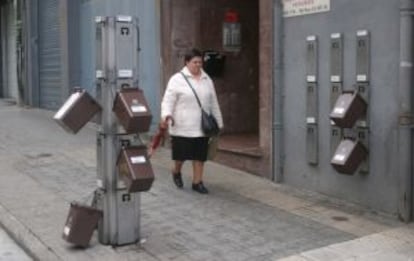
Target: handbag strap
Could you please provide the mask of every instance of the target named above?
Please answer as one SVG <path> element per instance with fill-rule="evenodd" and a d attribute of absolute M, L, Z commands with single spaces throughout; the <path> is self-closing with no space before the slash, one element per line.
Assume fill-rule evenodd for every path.
<path fill-rule="evenodd" d="M 195 97 L 197 100 L 198 104 L 203 111 L 203 108 L 200 101 L 198 96 L 195 91 L 193 87 L 187 78 L 184 74 L 183 72 L 180 72 L 183 77 L 186 81 L 193 92 L 195 96 Z"/>

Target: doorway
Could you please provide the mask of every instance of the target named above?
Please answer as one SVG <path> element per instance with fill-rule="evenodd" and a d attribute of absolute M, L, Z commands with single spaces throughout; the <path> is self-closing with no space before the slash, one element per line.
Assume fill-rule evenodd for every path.
<path fill-rule="evenodd" d="M 210 75 L 214 83 L 222 112 L 225 127 L 219 141 L 219 153 L 216 161 L 263 176 L 271 177 L 269 159 L 271 139 L 271 109 L 271 68 L 267 64 L 271 62 L 271 40 L 265 44 L 266 48 L 262 50 L 263 42 L 261 10 L 265 9 L 271 14 L 272 1 L 246 0 L 175 0 L 175 1 L 161 1 L 162 60 L 163 84 L 160 95 L 163 95 L 167 81 L 171 75 L 181 69 L 183 65 L 183 56 L 186 50 L 195 47 L 204 51 L 217 53 L 225 57 L 224 65 L 220 74 L 216 75 Z M 223 45 L 223 25 L 227 11 L 237 14 L 241 30 L 241 44 L 239 49 L 230 50 Z M 272 16 L 267 15 L 264 28 L 268 29 L 265 36 L 270 39 L 271 22 Z M 265 54 L 261 52 L 270 52 Z"/>
<path fill-rule="evenodd" d="M 220 150 L 235 153 L 247 153 L 255 151 L 259 146 L 259 110 L 258 99 L 259 95 L 258 68 L 259 59 L 258 52 L 258 34 L 259 30 L 258 21 L 258 1 L 244 0 L 225 1 L 217 0 L 201 1 L 200 24 L 200 48 L 203 50 L 210 50 L 220 52 L 225 58 L 224 67 L 221 76 L 213 77 L 225 125 L 219 146 Z M 223 24 L 226 12 L 232 12 L 238 15 L 241 32 L 241 42 L 240 49 L 233 51 L 225 49 L 223 45 Z"/>
<path fill-rule="evenodd" d="M 162 10 L 163 40 L 164 80 L 165 84 L 171 75 L 183 66 L 183 55 L 188 48 L 196 47 L 204 51 L 211 51 L 216 52 L 225 57 L 224 66 L 220 76 L 210 75 L 214 83 L 221 108 L 225 125 L 219 148 L 224 151 L 239 153 L 258 151 L 259 143 L 259 82 L 258 78 L 259 70 L 258 46 L 259 32 L 259 22 L 258 1 L 244 0 L 231 0 L 227 1 L 215 0 L 179 0 L 177 1 L 163 1 Z M 241 49 L 234 51 L 228 51 L 223 46 L 222 34 L 224 17 L 227 11 L 233 11 L 237 13 L 241 27 Z"/>

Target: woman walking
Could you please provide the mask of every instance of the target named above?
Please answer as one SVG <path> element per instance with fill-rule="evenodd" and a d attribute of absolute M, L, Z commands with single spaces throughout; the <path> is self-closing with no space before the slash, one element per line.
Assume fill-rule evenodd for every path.
<path fill-rule="evenodd" d="M 181 171 L 184 161 L 191 160 L 193 169 L 192 186 L 193 190 L 206 195 L 208 191 L 203 182 L 203 176 L 204 164 L 207 159 L 207 154 L 209 137 L 205 136 L 201 128 L 201 110 L 194 93 L 192 87 L 199 98 L 202 108 L 216 117 L 219 128 L 223 129 L 223 123 L 221 111 L 218 103 L 214 85 L 211 79 L 202 69 L 202 54 L 198 49 L 193 49 L 185 54 L 184 61 L 185 65 L 180 72 L 178 72 L 171 77 L 168 83 L 161 105 L 161 127 L 166 128 L 168 127 L 172 145 L 172 158 L 174 162 L 172 172 L 172 177 L 175 184 L 178 188 L 182 188 L 183 184 Z"/>

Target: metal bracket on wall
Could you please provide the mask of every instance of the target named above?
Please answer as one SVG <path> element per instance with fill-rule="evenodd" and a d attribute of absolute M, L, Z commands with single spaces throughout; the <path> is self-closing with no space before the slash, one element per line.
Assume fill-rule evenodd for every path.
<path fill-rule="evenodd" d="M 343 39 L 342 34 L 338 33 L 332 33 L 330 39 L 330 79 L 331 83 L 330 94 L 330 111 L 334 108 L 335 103 L 340 95 L 342 94 L 343 83 Z M 331 122 L 330 143 L 330 151 L 332 156 L 335 153 L 336 149 L 343 138 L 343 130 L 337 126 L 335 124 L 332 120 Z"/>
<path fill-rule="evenodd" d="M 361 30 L 357 32 L 356 42 L 357 40 L 356 53 L 356 81 L 359 82 L 369 82 L 370 80 L 370 45 L 370 35 L 368 31 L 366 30 Z"/>
<path fill-rule="evenodd" d="M 137 59 L 130 59 L 130 57 L 138 57 L 138 51 L 137 47 L 139 46 L 138 32 L 139 28 L 137 19 L 133 18 L 129 16 L 116 16 L 117 23 L 115 25 L 116 51 L 116 58 L 115 65 L 117 69 L 116 74 L 116 81 L 117 89 L 123 86 L 130 87 L 138 87 L 138 63 Z"/>
<path fill-rule="evenodd" d="M 306 38 L 306 90 L 307 100 L 306 123 L 306 147 L 307 161 L 309 164 L 318 165 L 318 97 L 318 81 L 317 77 L 318 73 L 318 43 L 316 35 L 311 35 Z"/>
<path fill-rule="evenodd" d="M 363 144 L 369 152 L 369 136 L 370 131 L 369 124 L 369 98 L 370 94 L 369 90 L 370 70 L 370 33 L 366 30 L 361 30 L 357 31 L 356 38 L 356 83 L 355 88 L 358 93 L 365 101 L 368 106 L 367 111 L 363 118 L 359 119 L 354 130 L 356 138 Z M 361 173 L 369 173 L 369 153 L 366 160 L 362 163 L 360 169 L 359 169 Z"/>

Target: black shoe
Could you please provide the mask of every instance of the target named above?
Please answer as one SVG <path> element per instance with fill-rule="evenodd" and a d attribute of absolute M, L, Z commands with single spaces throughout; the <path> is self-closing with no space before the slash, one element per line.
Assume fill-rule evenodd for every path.
<path fill-rule="evenodd" d="M 202 194 L 208 194 L 208 190 L 207 189 L 203 184 L 201 181 L 200 183 L 196 184 L 194 184 L 193 182 L 192 187 L 193 190 L 198 192 Z"/>
<path fill-rule="evenodd" d="M 183 186 L 182 176 L 180 172 L 178 173 L 174 173 L 172 174 L 174 183 L 177 187 L 178 188 L 182 188 Z"/>

